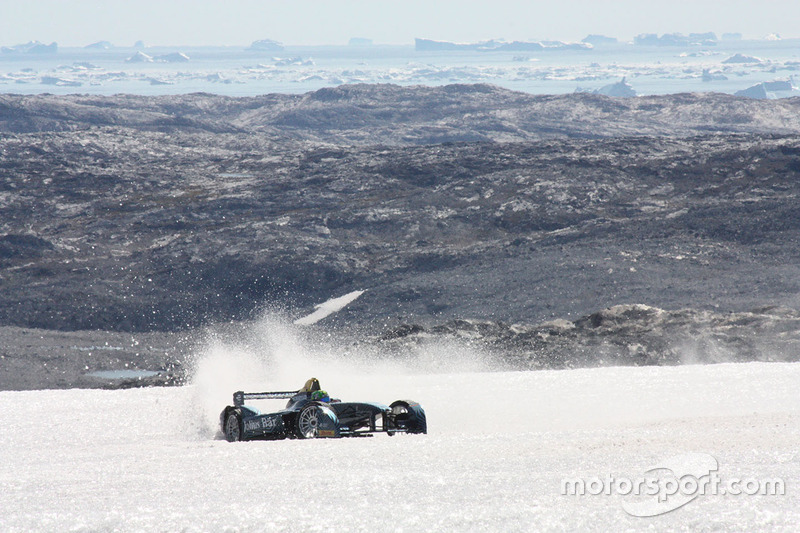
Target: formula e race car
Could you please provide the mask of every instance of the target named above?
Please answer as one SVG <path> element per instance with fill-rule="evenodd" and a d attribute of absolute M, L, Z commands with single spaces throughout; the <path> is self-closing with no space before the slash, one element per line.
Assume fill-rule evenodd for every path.
<path fill-rule="evenodd" d="M 223 437 L 228 441 L 257 440 L 327 438 L 366 436 L 381 432 L 391 435 L 398 433 L 427 433 L 426 414 L 418 403 L 408 400 L 398 400 L 388 406 L 377 403 L 344 402 L 329 398 L 326 392 L 322 390 L 316 378 L 310 378 L 300 391 L 248 393 L 239 390 L 233 394 L 233 405 L 225 407 L 220 416 L 220 426 Z M 268 399 L 289 399 L 284 410 L 264 414 L 254 407 L 245 405 L 246 400 L 263 400 Z"/>

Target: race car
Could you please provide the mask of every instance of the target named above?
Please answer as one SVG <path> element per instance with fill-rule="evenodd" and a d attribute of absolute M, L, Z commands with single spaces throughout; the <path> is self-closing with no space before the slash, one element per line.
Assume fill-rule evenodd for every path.
<path fill-rule="evenodd" d="M 368 436 L 377 433 L 411 433 L 424 434 L 428 432 L 425 411 L 418 403 L 408 400 L 398 400 L 387 406 L 379 403 L 361 402 L 344 402 L 331 398 L 322 390 L 317 378 L 310 378 L 299 391 L 249 393 L 238 391 L 233 394 L 233 405 L 225 407 L 220 416 L 221 433 L 227 441 L 268 440 L 291 438 L 305 439 Z M 270 413 L 262 413 L 254 407 L 245 405 L 246 400 L 263 400 L 268 399 L 289 399 L 285 409 Z"/>

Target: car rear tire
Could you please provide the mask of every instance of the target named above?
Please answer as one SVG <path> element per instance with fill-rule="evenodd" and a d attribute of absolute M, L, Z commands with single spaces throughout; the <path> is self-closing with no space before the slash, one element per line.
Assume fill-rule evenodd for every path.
<path fill-rule="evenodd" d="M 228 442 L 232 442 L 241 441 L 242 437 L 242 430 L 241 417 L 236 411 L 230 411 L 225 418 L 224 435 Z"/>

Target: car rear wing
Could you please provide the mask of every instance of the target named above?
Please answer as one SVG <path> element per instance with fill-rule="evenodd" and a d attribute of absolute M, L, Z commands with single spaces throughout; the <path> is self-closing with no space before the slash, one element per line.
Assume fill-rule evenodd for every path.
<path fill-rule="evenodd" d="M 246 400 L 278 399 L 289 399 L 298 394 L 300 391 L 269 392 L 247 393 L 242 391 L 233 392 L 233 400 L 234 406 L 243 406 Z"/>

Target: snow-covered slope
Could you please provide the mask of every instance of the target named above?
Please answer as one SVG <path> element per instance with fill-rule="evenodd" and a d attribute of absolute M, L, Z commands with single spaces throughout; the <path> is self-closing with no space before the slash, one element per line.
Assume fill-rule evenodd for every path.
<path fill-rule="evenodd" d="M 465 360 L 465 372 L 419 372 L 397 366 L 361 365 L 361 371 L 341 362 L 328 363 L 288 355 L 281 365 L 267 365 L 249 352 L 216 346 L 202 360 L 193 386 L 115 391 L 81 390 L 0 393 L 0 509 L 0 531 L 252 531 L 293 530 L 297 531 L 450 530 L 467 531 L 688 529 L 793 530 L 800 519 L 798 484 L 800 477 L 800 364 L 761 363 L 671 367 L 619 368 L 508 373 L 475 371 L 479 364 Z M 231 443 L 214 439 L 213 421 L 236 386 L 299 386 L 312 370 L 330 393 L 347 399 L 385 401 L 408 397 L 419 400 L 427 410 L 430 434 L 423 436 L 379 436 L 365 439 Z M 569 478 L 636 477 L 668 458 L 692 452 L 714 456 L 722 480 L 781 478 L 786 484 L 785 496 L 703 495 L 678 510 L 651 518 L 633 517 L 622 509 L 623 495 L 562 495 L 562 481 Z"/>

